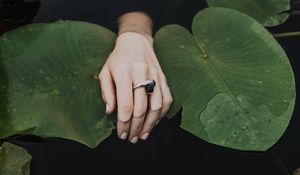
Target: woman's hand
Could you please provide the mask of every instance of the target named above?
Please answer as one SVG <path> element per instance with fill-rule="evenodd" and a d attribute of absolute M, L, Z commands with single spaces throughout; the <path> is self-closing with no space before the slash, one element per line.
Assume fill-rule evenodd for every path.
<path fill-rule="evenodd" d="M 152 44 L 152 38 L 135 32 L 125 32 L 118 36 L 115 47 L 103 67 L 99 75 L 101 86 L 103 99 L 107 105 L 107 113 L 112 113 L 117 108 L 118 121 L 117 122 L 117 128 L 118 134 L 121 139 L 126 139 L 129 133 L 129 141 L 133 143 L 137 142 L 139 138 L 146 140 L 153 128 L 166 114 L 173 100 L 164 74 L 155 55 Z M 143 87 L 137 88 L 133 90 L 133 84 L 141 82 L 152 78 L 156 83 L 152 94 L 148 95 Z"/>

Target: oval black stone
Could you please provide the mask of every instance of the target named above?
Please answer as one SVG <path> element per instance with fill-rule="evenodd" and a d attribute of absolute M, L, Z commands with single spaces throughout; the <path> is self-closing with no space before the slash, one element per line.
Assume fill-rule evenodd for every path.
<path fill-rule="evenodd" d="M 155 83 L 154 79 L 153 82 L 146 85 L 145 86 L 146 92 L 148 93 L 152 93 L 154 89 Z"/>

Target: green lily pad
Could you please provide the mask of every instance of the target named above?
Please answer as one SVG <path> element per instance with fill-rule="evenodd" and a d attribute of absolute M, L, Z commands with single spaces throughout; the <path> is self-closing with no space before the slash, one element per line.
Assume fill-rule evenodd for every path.
<path fill-rule="evenodd" d="M 31 157 L 26 150 L 16 145 L 6 142 L 4 142 L 0 148 L 0 174 L 3 175 L 29 175 L 30 173 L 30 167 Z"/>
<path fill-rule="evenodd" d="M 209 8 L 197 13 L 193 23 L 193 34 L 181 26 L 175 25 L 170 25 L 163 28 L 155 35 L 155 46 L 157 55 L 168 80 L 174 98 L 174 102 L 167 116 L 171 116 L 183 106 L 182 122 L 181 127 L 208 142 L 240 150 L 265 150 L 269 148 L 280 138 L 287 126 L 291 117 L 295 101 L 295 86 L 293 74 L 288 59 L 283 50 L 268 31 L 260 24 L 245 14 L 225 8 Z M 61 21 L 50 24 L 35 24 L 20 28 L 1 37 L 0 42 L 0 121 L 0 139 L 16 134 L 32 134 L 44 137 L 57 137 L 74 140 L 91 147 L 95 147 L 110 134 L 114 127 L 111 119 L 104 115 L 105 108 L 101 98 L 100 84 L 95 78 L 114 46 L 115 34 L 104 28 L 93 24 L 71 21 Z"/>
<path fill-rule="evenodd" d="M 265 26 L 269 26 L 269 27 L 278 25 L 282 23 L 288 19 L 289 15 L 287 12 L 290 8 L 290 0 L 233 0 L 235 1 L 229 0 L 207 0 L 208 5 L 212 7 L 224 7 L 234 9 L 244 13 L 252 17 L 258 21 Z"/>
<path fill-rule="evenodd" d="M 293 175 L 300 175 L 300 168 L 297 168 L 293 173 Z"/>
<path fill-rule="evenodd" d="M 293 112 L 295 101 L 295 85 L 293 73 L 288 59 L 284 51 L 268 31 L 259 23 L 245 14 L 226 8 L 215 7 L 202 10 L 194 17 L 192 27 L 193 35 L 186 29 L 178 25 L 169 25 L 164 27 L 157 32 L 155 38 L 155 50 L 172 92 L 176 106 L 183 105 L 183 110 L 181 127 L 193 134 L 211 143 L 239 150 L 265 151 L 278 141 L 287 127 Z"/>
<path fill-rule="evenodd" d="M 114 127 L 111 119 L 105 116 L 105 106 L 102 101 L 99 81 L 94 77 L 100 72 L 101 68 L 109 54 L 113 50 L 115 34 L 108 30 L 100 26 L 83 22 L 67 21 L 60 21 L 50 24 L 34 24 L 19 28 L 2 36 L 0 40 L 0 96 L 1 100 L 0 113 L 0 138 L 4 138 L 16 134 L 32 134 L 48 138 L 51 137 L 57 137 L 74 140 L 84 144 L 90 147 L 95 147 L 104 139 L 109 135 Z"/>

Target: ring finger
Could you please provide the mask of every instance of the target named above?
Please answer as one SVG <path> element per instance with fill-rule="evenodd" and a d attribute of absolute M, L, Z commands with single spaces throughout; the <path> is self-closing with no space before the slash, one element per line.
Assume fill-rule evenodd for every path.
<path fill-rule="evenodd" d="M 147 113 L 146 119 L 144 123 L 143 129 L 140 135 L 140 138 L 144 140 L 146 140 L 148 137 L 151 131 L 154 127 L 155 125 L 158 121 L 161 113 L 162 105 L 162 95 L 160 87 L 158 74 L 153 70 L 150 75 L 151 75 L 156 83 L 156 84 L 154 87 L 153 93 L 150 95 L 149 100 L 149 109 Z"/>

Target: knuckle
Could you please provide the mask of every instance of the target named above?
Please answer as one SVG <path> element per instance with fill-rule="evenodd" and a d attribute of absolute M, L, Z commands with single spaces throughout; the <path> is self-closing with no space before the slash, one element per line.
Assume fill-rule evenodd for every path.
<path fill-rule="evenodd" d="M 149 69 L 149 65 L 147 63 L 141 62 L 135 62 L 137 63 L 133 63 L 132 65 L 135 72 L 142 74 L 147 74 L 147 73 Z"/>
<path fill-rule="evenodd" d="M 144 133 L 149 132 L 150 133 L 155 126 L 155 123 L 151 122 L 152 123 L 147 123 L 144 127 L 141 133 Z"/>
<path fill-rule="evenodd" d="M 160 84 L 162 90 L 169 90 L 169 87 L 168 86 L 166 77 L 163 75 L 161 75 L 160 78 L 161 81 L 160 82 L 161 86 Z"/>
<path fill-rule="evenodd" d="M 151 105 L 151 110 L 153 111 L 157 111 L 162 110 L 163 105 L 161 104 L 155 104 Z"/>
<path fill-rule="evenodd" d="M 146 111 L 146 110 L 142 108 L 137 108 L 139 109 L 134 109 L 134 113 L 133 116 L 136 117 L 141 117 L 145 115 Z"/>
<path fill-rule="evenodd" d="M 157 121 L 158 120 L 152 120 L 146 123 L 148 124 L 145 124 L 144 131 L 145 132 L 151 132 L 153 128 L 154 128 Z"/>
<path fill-rule="evenodd" d="M 133 109 L 133 106 L 131 105 L 124 105 L 122 106 L 121 106 L 120 110 L 123 112 L 127 114 L 131 114 Z"/>
<path fill-rule="evenodd" d="M 123 122 L 119 120 L 117 122 L 117 130 L 119 135 L 121 136 L 122 133 L 127 132 L 128 132 L 129 128 L 129 126 L 127 122 Z"/>
<path fill-rule="evenodd" d="M 133 116 L 136 117 L 143 117 L 145 115 L 145 111 L 140 109 L 135 111 L 134 112 Z"/>
<path fill-rule="evenodd" d="M 164 106 L 170 106 L 173 102 L 173 98 L 171 97 L 170 97 L 164 101 Z"/>
<path fill-rule="evenodd" d="M 116 81 L 119 81 L 125 78 L 128 78 L 129 77 L 130 67 L 128 64 L 122 63 L 118 63 L 120 64 L 115 65 L 113 69 L 113 76 Z"/>
<path fill-rule="evenodd" d="M 114 66 L 113 67 L 114 72 L 121 74 L 128 72 L 129 72 L 130 68 L 130 65 L 126 63 L 119 63 Z"/>
<path fill-rule="evenodd" d="M 150 122 L 148 128 L 149 132 L 150 131 L 155 127 L 156 122 L 154 121 L 152 122 Z"/>

